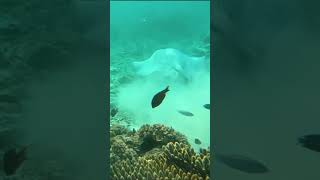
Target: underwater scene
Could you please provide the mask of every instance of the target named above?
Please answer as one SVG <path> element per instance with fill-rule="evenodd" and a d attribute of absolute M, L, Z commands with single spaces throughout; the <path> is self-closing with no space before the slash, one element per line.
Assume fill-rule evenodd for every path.
<path fill-rule="evenodd" d="M 105 133 L 106 105 L 106 89 L 105 85 L 107 64 L 106 38 L 107 2 L 85 2 L 77 0 L 57 0 L 53 1 L 33 0 L 28 1 L 12 0 L 0 0 L 0 7 L 0 180 L 73 180 L 106 179 L 106 153 L 104 131 Z"/>
<path fill-rule="evenodd" d="M 214 131 L 213 139 L 214 143 L 214 167 L 212 173 L 216 179 L 231 180 L 299 180 L 304 179 L 313 180 L 320 179 L 319 166 L 320 159 L 319 106 L 320 95 L 319 72 L 320 67 L 319 54 L 320 29 L 319 22 L 319 1 L 280 0 L 258 1 L 246 0 L 240 1 L 226 0 L 214 1 L 213 14 L 213 54 L 213 68 L 210 72 L 214 74 L 214 119 L 213 123 Z"/>
<path fill-rule="evenodd" d="M 110 145 L 111 179 L 144 179 L 148 180 L 165 179 L 210 179 L 210 173 L 210 1 L 110 1 Z"/>

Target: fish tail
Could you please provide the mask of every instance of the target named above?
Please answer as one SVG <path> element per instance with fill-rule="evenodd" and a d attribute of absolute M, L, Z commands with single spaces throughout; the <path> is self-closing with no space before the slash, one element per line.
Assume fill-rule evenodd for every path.
<path fill-rule="evenodd" d="M 168 92 L 169 90 L 169 85 L 168 85 L 165 90 L 165 92 Z"/>

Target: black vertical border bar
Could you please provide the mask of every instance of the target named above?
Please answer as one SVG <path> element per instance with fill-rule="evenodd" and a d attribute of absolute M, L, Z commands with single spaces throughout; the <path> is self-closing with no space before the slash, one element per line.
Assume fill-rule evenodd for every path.
<path fill-rule="evenodd" d="M 108 0 L 106 4 L 106 8 L 107 12 L 106 17 L 106 33 L 107 37 L 106 42 L 106 47 L 107 57 L 106 59 L 107 63 L 107 67 L 106 72 L 108 76 L 106 79 L 106 84 L 107 90 L 106 88 L 107 100 L 106 104 L 107 118 L 106 116 L 107 121 L 106 136 L 105 135 L 106 141 L 106 157 L 107 155 L 106 160 L 106 179 L 110 179 L 111 170 L 110 157 L 110 101 L 111 103 L 110 98 L 110 4 L 111 0 Z"/>
<path fill-rule="evenodd" d="M 214 49 L 213 51 L 214 43 L 213 25 L 214 15 L 214 7 L 213 9 L 214 4 L 214 0 L 210 0 L 210 106 L 211 104 L 210 111 L 210 154 L 211 152 L 210 157 L 210 178 L 213 179 L 214 163 L 214 148 L 213 132 L 214 126 L 213 128 L 214 115 L 213 117 L 214 112 L 213 110 L 215 106 L 214 101 L 214 77 L 214 72 L 213 74 L 214 68 L 214 62 L 213 64 L 214 59 L 213 54 L 214 56 Z"/>

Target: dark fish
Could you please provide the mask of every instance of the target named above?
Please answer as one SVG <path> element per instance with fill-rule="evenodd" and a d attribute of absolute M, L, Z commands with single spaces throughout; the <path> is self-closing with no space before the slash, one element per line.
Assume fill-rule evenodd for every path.
<path fill-rule="evenodd" d="M 210 104 L 204 104 L 203 107 L 210 110 Z"/>
<path fill-rule="evenodd" d="M 151 134 L 147 134 L 149 135 L 145 135 L 142 139 L 142 142 L 140 146 L 140 153 L 144 153 L 151 150 L 156 147 L 160 145 L 158 144 L 161 144 L 159 140 L 156 140 Z"/>
<path fill-rule="evenodd" d="M 168 85 L 165 89 L 157 93 L 153 98 L 151 103 L 152 107 L 153 108 L 154 108 L 160 105 L 164 99 L 166 95 L 166 91 L 167 92 L 169 91 L 169 87 Z"/>
<path fill-rule="evenodd" d="M 18 152 L 17 153 L 16 148 L 11 149 L 5 152 L 3 157 L 3 161 L 4 171 L 7 176 L 9 176 L 15 174 L 17 169 L 19 168 L 26 159 L 26 151 L 27 147 L 24 147 Z"/>
<path fill-rule="evenodd" d="M 193 113 L 187 111 L 179 110 L 177 111 L 183 115 L 188 116 L 194 116 Z"/>
<path fill-rule="evenodd" d="M 269 172 L 269 170 L 265 165 L 258 161 L 245 156 L 239 155 L 226 155 L 216 154 L 216 159 L 220 162 L 226 165 L 231 168 L 244 172 L 249 173 L 264 173 Z"/>
<path fill-rule="evenodd" d="M 197 145 L 201 144 L 201 142 L 198 138 L 195 138 L 195 144 L 199 144 Z"/>
<path fill-rule="evenodd" d="M 111 117 L 113 117 L 117 114 L 118 110 L 117 108 L 112 108 L 110 113 L 111 115 Z"/>
<path fill-rule="evenodd" d="M 298 138 L 298 144 L 305 148 L 318 152 L 320 152 L 320 134 L 309 134 L 311 135 L 306 135 Z"/>

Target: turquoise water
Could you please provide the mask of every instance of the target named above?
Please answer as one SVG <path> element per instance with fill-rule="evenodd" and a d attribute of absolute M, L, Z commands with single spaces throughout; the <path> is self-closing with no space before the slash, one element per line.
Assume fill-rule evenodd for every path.
<path fill-rule="evenodd" d="M 111 124 L 120 124 L 137 129 L 144 124 L 162 124 L 171 127 L 187 136 L 189 141 L 195 149 L 210 147 L 210 111 L 202 106 L 210 102 L 210 71 L 209 67 L 210 59 L 210 5 L 209 1 L 179 1 L 175 2 L 165 1 L 140 2 L 128 1 L 112 1 L 110 9 L 110 27 L 111 85 L 111 108 L 117 107 L 119 111 L 117 115 L 111 119 Z M 161 105 L 153 109 L 151 105 L 152 96 L 169 85 L 170 90 Z M 187 116 L 180 114 L 178 110 L 191 112 L 194 116 Z M 194 144 L 195 137 L 202 141 L 201 145 Z M 133 62 L 140 63 L 139 67 L 134 67 Z"/>

